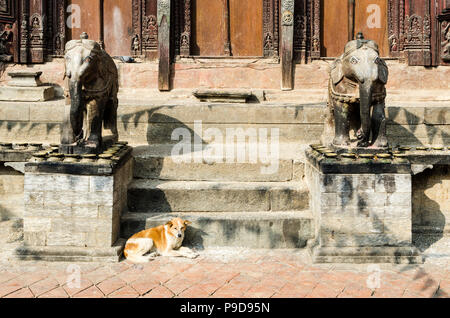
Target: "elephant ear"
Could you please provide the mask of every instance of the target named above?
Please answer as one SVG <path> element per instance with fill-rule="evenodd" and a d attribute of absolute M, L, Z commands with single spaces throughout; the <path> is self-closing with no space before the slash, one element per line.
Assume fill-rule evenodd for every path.
<path fill-rule="evenodd" d="M 388 78 L 389 74 L 388 68 L 386 63 L 383 59 L 379 58 L 378 57 L 377 64 L 379 65 L 378 70 L 378 79 L 384 84 L 386 84 L 388 82 Z"/>
<path fill-rule="evenodd" d="M 335 60 L 331 66 L 330 75 L 331 75 L 331 79 L 334 85 L 335 85 L 340 82 L 343 78 L 344 76 L 342 68 L 342 60 L 339 58 Z"/>

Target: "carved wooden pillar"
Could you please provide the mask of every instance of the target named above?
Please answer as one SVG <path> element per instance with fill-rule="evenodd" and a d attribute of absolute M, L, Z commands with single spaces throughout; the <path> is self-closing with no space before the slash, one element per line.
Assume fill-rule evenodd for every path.
<path fill-rule="evenodd" d="M 311 58 L 313 59 L 322 57 L 321 56 L 321 9 L 322 11 L 321 4 L 321 0 L 309 0 L 310 8 L 310 21 L 308 21 L 311 26 Z"/>
<path fill-rule="evenodd" d="M 436 64 L 445 65 L 450 66 L 450 0 L 442 0 L 438 7 L 438 13 L 440 13 L 437 18 L 438 22 L 437 25 L 436 36 L 437 40 L 436 49 Z"/>
<path fill-rule="evenodd" d="M 61 57 L 64 56 L 64 53 L 66 41 L 66 16 L 67 0 L 58 0 L 60 1 L 52 0 L 52 27 L 53 33 L 51 33 L 51 45 L 49 44 L 52 54 L 55 56 Z"/>
<path fill-rule="evenodd" d="M 432 28 L 431 5 L 430 0 L 406 0 L 405 5 L 405 11 L 406 15 L 405 20 L 405 35 L 404 46 L 409 65 L 414 66 L 432 66 L 431 38 L 432 34 Z"/>
<path fill-rule="evenodd" d="M 405 33 L 405 5 L 405 0 L 388 0 L 388 29 L 389 53 L 391 57 L 401 57 L 404 49 Z"/>
<path fill-rule="evenodd" d="M 192 22 L 191 17 L 191 11 L 192 9 L 191 4 L 191 0 L 184 0 L 183 20 L 184 22 L 182 26 L 182 32 L 180 38 L 180 55 L 183 56 L 187 56 L 191 55 L 191 27 Z"/>
<path fill-rule="evenodd" d="M 232 54 L 231 48 L 230 31 L 230 9 L 229 0 L 222 0 L 223 4 L 223 19 L 225 31 L 225 35 L 224 52 L 226 56 L 231 56 Z"/>
<path fill-rule="evenodd" d="M 294 88 L 293 67 L 294 58 L 293 54 L 294 44 L 294 17 L 295 5 L 294 0 L 281 0 L 281 30 L 282 35 L 281 50 L 282 80 L 281 86 L 282 90 L 291 90 Z"/>
<path fill-rule="evenodd" d="M 294 32 L 294 60 L 299 61 L 306 62 L 306 57 L 308 46 L 308 26 L 308 0 L 297 0 L 295 3 L 295 9 Z"/>
<path fill-rule="evenodd" d="M 159 78 L 158 82 L 159 90 L 164 91 L 170 90 L 170 79 L 171 71 L 170 73 L 171 61 L 170 51 L 171 47 L 171 34 L 170 30 L 171 20 L 171 0 L 158 0 L 157 18 L 158 24 L 158 45 L 159 67 Z"/>
<path fill-rule="evenodd" d="M 20 25 L 21 23 L 20 30 L 20 63 L 28 63 L 29 59 L 28 60 L 29 54 L 28 50 L 29 28 L 29 1 L 25 0 L 21 0 L 20 5 Z"/>
<path fill-rule="evenodd" d="M 42 0 L 40 1 L 29 1 L 29 15 L 30 13 L 29 22 L 29 49 L 30 57 L 29 62 L 34 63 L 43 63 L 45 60 L 45 36 L 44 31 L 46 22 L 47 2 Z"/>

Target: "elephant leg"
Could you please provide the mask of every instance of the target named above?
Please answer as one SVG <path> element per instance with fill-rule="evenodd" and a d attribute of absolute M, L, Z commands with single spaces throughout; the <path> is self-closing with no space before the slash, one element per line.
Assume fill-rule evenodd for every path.
<path fill-rule="evenodd" d="M 89 146 L 97 148 L 101 145 L 102 141 L 102 110 L 100 106 L 98 101 L 94 99 L 88 102 L 86 106 L 87 115 L 87 126 L 86 139 Z"/>
<path fill-rule="evenodd" d="M 349 113 L 349 106 L 344 103 L 336 102 L 334 107 L 335 129 L 335 137 L 333 143 L 335 145 L 342 146 L 346 146 L 350 144 L 350 139 L 349 132 L 350 128 Z"/>
<path fill-rule="evenodd" d="M 372 117 L 372 142 L 375 147 L 383 148 L 388 146 L 388 143 L 386 135 L 386 126 L 385 107 L 385 103 L 379 103 L 374 106 Z"/>
<path fill-rule="evenodd" d="M 117 114 L 118 104 L 118 100 L 119 99 L 115 98 L 112 103 L 112 106 L 111 104 L 113 115 L 112 113 L 111 119 L 110 128 L 115 141 L 118 142 L 119 138 L 119 136 L 117 126 Z"/>

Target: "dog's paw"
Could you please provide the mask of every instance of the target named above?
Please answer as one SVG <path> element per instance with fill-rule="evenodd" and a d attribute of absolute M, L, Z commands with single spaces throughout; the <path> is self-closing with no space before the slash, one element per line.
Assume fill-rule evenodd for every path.
<path fill-rule="evenodd" d="M 195 259 L 200 256 L 198 253 L 193 252 L 191 253 L 190 253 L 186 256 L 191 259 Z"/>

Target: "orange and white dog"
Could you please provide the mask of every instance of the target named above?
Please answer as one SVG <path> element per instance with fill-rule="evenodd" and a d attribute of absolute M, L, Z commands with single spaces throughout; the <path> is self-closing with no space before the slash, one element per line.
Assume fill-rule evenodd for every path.
<path fill-rule="evenodd" d="M 137 263 L 144 263 L 148 262 L 153 258 L 159 255 L 165 256 L 195 258 L 199 255 L 186 247 L 181 247 L 184 239 L 186 227 L 192 222 L 179 218 L 175 218 L 164 225 L 142 231 L 134 235 L 127 241 L 124 252 L 125 257 L 132 262 Z"/>

